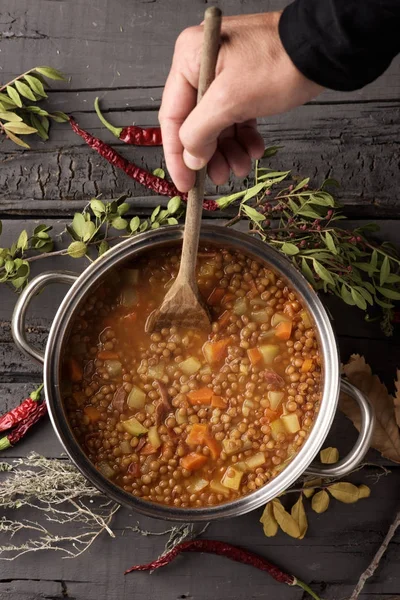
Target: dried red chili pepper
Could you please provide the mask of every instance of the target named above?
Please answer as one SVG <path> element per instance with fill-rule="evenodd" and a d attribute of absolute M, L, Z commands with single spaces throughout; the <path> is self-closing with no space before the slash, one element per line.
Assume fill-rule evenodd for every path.
<path fill-rule="evenodd" d="M 14 445 L 23 438 L 29 429 L 36 423 L 45 415 L 47 414 L 47 405 L 45 401 L 41 403 L 36 403 L 30 413 L 25 420 L 21 422 L 6 436 L 0 438 L 0 451 L 4 450 Z"/>
<path fill-rule="evenodd" d="M 156 127 L 142 128 L 135 125 L 119 128 L 114 126 L 106 120 L 100 110 L 98 97 L 97 99 L 96 97 L 94 105 L 97 114 L 100 120 L 107 129 L 116 137 L 127 144 L 142 146 L 162 146 L 162 136 L 160 127 Z"/>
<path fill-rule="evenodd" d="M 35 391 L 31 393 L 30 397 L 26 398 L 20 405 L 12 409 L 0 417 L 0 432 L 11 428 L 27 418 L 34 408 L 41 395 L 41 391 L 43 387 L 42 383 Z"/>
<path fill-rule="evenodd" d="M 298 586 L 305 590 L 316 600 L 321 600 L 305 583 L 293 576 L 283 571 L 265 559 L 265 558 L 245 549 L 220 541 L 199 539 L 183 542 L 151 563 L 140 565 L 136 565 L 125 571 L 125 574 L 136 571 L 154 570 L 167 565 L 175 559 L 180 554 L 184 552 L 202 552 L 220 555 L 240 563 L 247 564 L 266 572 L 277 581 L 292 586 Z"/>
<path fill-rule="evenodd" d="M 149 189 L 161 195 L 170 197 L 179 196 L 186 201 L 187 195 L 180 192 L 174 184 L 154 175 L 130 162 L 123 157 L 110 146 L 81 128 L 78 125 L 73 118 L 70 118 L 70 123 L 73 131 L 79 135 L 88 145 L 94 149 L 111 164 L 124 171 L 128 176 Z M 214 200 L 205 200 L 202 207 L 206 210 L 213 211 L 219 208 L 217 204 Z"/>

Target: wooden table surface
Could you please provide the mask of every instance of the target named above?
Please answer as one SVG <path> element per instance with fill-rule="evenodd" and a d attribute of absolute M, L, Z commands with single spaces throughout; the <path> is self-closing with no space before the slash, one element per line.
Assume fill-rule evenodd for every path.
<path fill-rule="evenodd" d="M 110 140 L 93 111 L 94 97 L 101 96 L 113 122 L 123 125 L 134 121 L 144 126 L 154 124 L 176 37 L 183 28 L 201 21 L 205 0 L 2 0 L 0 19 L 0 79 L 3 83 L 37 64 L 58 67 L 70 77 L 68 83 L 55 82 L 48 97 L 51 108 L 73 113 L 82 125 Z M 274 167 L 290 169 L 319 183 L 329 175 L 342 181 L 339 196 L 352 223 L 379 222 L 381 239 L 398 240 L 399 184 L 400 62 L 396 59 L 388 71 L 376 82 L 354 93 L 327 92 L 315 101 L 289 114 L 262 120 L 261 129 L 267 143 L 285 146 L 273 160 Z M 123 577 L 123 569 L 136 562 L 149 561 L 161 552 L 165 540 L 155 537 L 141 537 L 123 529 L 139 521 L 143 527 L 156 530 L 166 525 L 121 509 L 114 522 L 115 540 L 105 534 L 78 560 L 66 560 L 50 552 L 27 555 L 13 562 L 0 562 L 0 600 L 69 599 L 79 600 L 169 600 L 244 599 L 299 600 L 306 597 L 300 590 L 275 583 L 264 573 L 209 556 L 186 556 L 163 572 Z M 355 506 L 336 503 L 325 515 L 310 514 L 310 528 L 304 541 L 291 540 L 282 533 L 272 539 L 265 538 L 258 520 L 261 511 L 211 524 L 207 536 L 244 545 L 261 553 L 309 583 L 327 600 L 345 599 L 380 544 L 399 502 L 400 469 L 391 463 L 391 473 L 372 486 L 372 496 Z M 146 213 L 159 201 L 99 158 L 76 137 L 65 124 L 54 125 L 48 142 L 33 142 L 31 151 L 21 151 L 9 143 L 0 145 L 0 210 L 5 223 L 2 246 L 24 227 L 32 231 L 35 222 L 46 222 L 61 232 L 66 221 L 96 193 L 107 199 L 128 192 L 133 212 Z M 366 324 L 361 313 L 331 300 L 326 302 L 331 311 L 343 359 L 356 352 L 363 353 L 375 370 L 391 388 L 400 356 L 399 326 L 390 341 L 381 334 L 378 324 Z M 11 340 L 10 321 L 16 295 L 2 287 L 0 309 L 0 409 L 12 406 L 42 379 L 41 368 L 19 353 Z M 392 544 L 376 576 L 370 579 L 361 596 L 362 600 L 400 599 L 397 538 Z M 42 344 L 65 289 L 47 290 L 35 303 L 29 317 L 33 342 Z M 59 457 L 63 451 L 48 423 L 44 423 L 6 456 L 21 457 L 34 450 L 48 457 Z M 160 149 L 121 147 L 122 153 L 150 170 L 164 165 Z M 357 437 L 350 423 L 339 414 L 328 441 L 346 451 Z M 226 15 L 259 12 L 261 3 L 256 0 L 220 0 L 218 4 Z M 83 268 L 82 262 L 60 258 L 41 262 L 40 269 Z M 355 482 L 373 482 L 374 467 L 352 476 Z M 283 8 L 285 1 L 264 0 L 262 10 Z M 237 183 L 233 180 L 217 193 L 233 189 Z M 373 451 L 369 460 L 385 464 Z M 18 518 L 31 518 L 25 508 Z M 216 192 L 208 183 L 209 193 Z"/>

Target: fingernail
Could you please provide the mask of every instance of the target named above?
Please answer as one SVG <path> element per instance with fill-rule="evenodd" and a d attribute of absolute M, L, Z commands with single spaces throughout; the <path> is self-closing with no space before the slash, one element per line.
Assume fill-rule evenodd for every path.
<path fill-rule="evenodd" d="M 187 151 L 185 150 L 184 149 L 183 158 L 186 165 L 189 169 L 197 171 L 204 167 L 206 163 L 204 160 L 194 156 Z"/>

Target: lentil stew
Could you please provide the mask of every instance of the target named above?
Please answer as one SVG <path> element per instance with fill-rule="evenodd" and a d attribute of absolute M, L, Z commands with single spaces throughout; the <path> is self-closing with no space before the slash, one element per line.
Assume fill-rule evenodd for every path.
<path fill-rule="evenodd" d="M 237 499 L 265 485 L 287 465 L 304 443 L 316 417 L 322 393 L 322 363 L 316 331 L 308 313 L 294 291 L 265 265 L 235 251 L 206 247 L 199 251 L 197 270 L 199 289 L 210 309 L 212 320 L 211 333 L 173 327 L 150 334 L 144 331 L 146 317 L 159 305 L 178 271 L 179 251 L 172 247 L 156 258 L 148 252 L 115 272 L 86 300 L 72 326 L 63 357 L 63 400 L 71 428 L 84 453 L 102 474 L 129 493 L 141 499 L 174 507 L 197 508 L 216 505 Z"/>

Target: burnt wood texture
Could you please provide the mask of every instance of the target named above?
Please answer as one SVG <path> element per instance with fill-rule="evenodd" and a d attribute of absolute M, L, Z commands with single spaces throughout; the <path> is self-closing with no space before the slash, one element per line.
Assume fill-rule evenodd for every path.
<path fill-rule="evenodd" d="M 2 0 L 0 12 L 0 83 L 4 83 L 33 66 L 48 65 L 61 69 L 70 78 L 66 83 L 54 82 L 49 93 L 48 106 L 73 114 L 81 125 L 113 144 L 125 156 L 150 170 L 165 165 L 160 148 L 127 148 L 101 126 L 93 109 L 94 98 L 100 96 L 105 117 L 117 125 L 154 125 L 176 38 L 183 28 L 200 22 L 208 1 L 200 0 L 47 0 Z M 381 239 L 399 242 L 400 88 L 399 58 L 379 80 L 359 91 L 348 93 L 326 92 L 315 101 L 286 115 L 260 120 L 265 143 L 284 146 L 273 160 L 274 168 L 290 169 L 319 183 L 329 175 L 342 182 L 338 195 L 353 225 L 368 221 L 379 221 Z M 265 573 L 215 557 L 188 554 L 166 569 L 155 574 L 139 573 L 123 577 L 123 571 L 132 564 L 151 560 L 161 553 L 165 540 L 157 537 L 141 537 L 126 528 L 139 522 L 142 528 L 161 532 L 166 524 L 121 509 L 114 520 L 115 540 L 105 534 L 78 560 L 65 560 L 52 552 L 29 554 L 13 562 L 0 562 L 0 600 L 72 599 L 77 600 L 206 600 L 216 597 L 226 600 L 305 600 L 305 593 L 273 582 Z M 308 582 L 326 600 L 345 600 L 380 544 L 400 501 L 400 469 L 371 451 L 369 461 L 389 468 L 391 473 L 374 484 L 377 468 L 372 466 L 352 476 L 352 480 L 372 486 L 372 496 L 355 506 L 333 502 L 328 513 L 319 516 L 309 510 L 310 526 L 306 538 L 298 542 L 281 533 L 272 539 L 265 538 L 258 520 L 262 511 L 211 524 L 206 536 L 249 547 Z M 0 145 L 0 213 L 5 222 L 0 246 L 8 245 L 24 227 L 31 231 L 38 222 L 48 222 L 61 234 L 69 217 L 97 193 L 108 199 L 127 192 L 132 213 L 145 214 L 161 201 L 111 167 L 77 138 L 66 124 L 54 124 L 47 143 L 31 141 L 33 149 L 24 152 L 7 142 Z M 324 300 L 332 315 L 343 361 L 354 353 L 362 353 L 391 390 L 400 356 L 400 331 L 388 341 L 376 324 L 365 323 L 361 313 L 330 298 Z M 22 355 L 11 342 L 10 323 L 15 294 L 2 286 L 0 293 L 0 412 L 17 403 L 42 380 L 41 368 Z M 361 600 L 400 600 L 397 535 L 377 573 L 366 585 Z M 28 321 L 32 342 L 43 346 L 54 314 L 66 290 L 61 286 L 44 292 L 34 303 Z M 49 423 L 43 423 L 4 456 L 21 457 L 33 450 L 47 457 L 62 457 L 62 449 Z M 221 0 L 215 3 L 228 15 L 280 9 L 287 3 L 283 0 Z M 349 421 L 339 414 L 326 443 L 347 451 L 357 435 Z M 58 257 L 37 262 L 33 271 L 59 269 L 83 270 L 85 261 Z M 240 182 L 234 179 L 217 190 L 208 181 L 206 193 L 213 196 L 236 189 Z M 17 517 L 29 519 L 35 516 L 25 508 Z"/>

